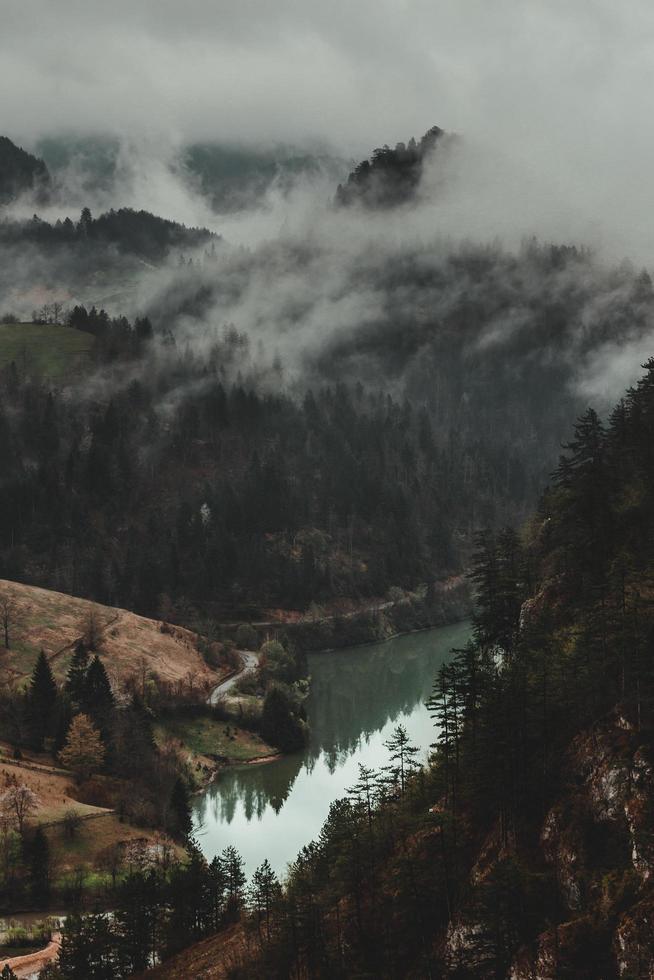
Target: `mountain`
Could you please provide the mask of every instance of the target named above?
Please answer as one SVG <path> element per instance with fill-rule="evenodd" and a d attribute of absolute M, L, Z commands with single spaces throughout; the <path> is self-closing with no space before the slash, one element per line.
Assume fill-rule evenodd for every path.
<path fill-rule="evenodd" d="M 414 198 L 421 180 L 424 165 L 447 135 L 438 126 L 434 126 L 417 142 L 413 137 L 408 144 L 398 143 L 393 150 L 387 145 L 373 151 L 371 158 L 362 161 L 349 175 L 346 183 L 339 185 L 336 195 L 336 203 L 341 206 L 359 205 L 366 208 L 389 208 L 405 204 Z"/>
<path fill-rule="evenodd" d="M 44 162 L 16 145 L 6 136 L 0 136 L 0 205 L 9 203 L 25 192 L 35 192 L 38 197 L 45 198 L 50 182 L 50 174 Z"/>
<path fill-rule="evenodd" d="M 298 178 L 312 178 L 324 173 L 334 181 L 340 180 L 348 168 L 346 162 L 324 150 L 312 151 L 294 147 L 280 146 L 252 148 L 207 142 L 188 145 L 182 153 L 180 172 L 193 182 L 210 201 L 213 208 L 220 213 L 240 210 L 254 206 L 274 185 L 283 192 L 288 190 Z"/>
<path fill-rule="evenodd" d="M 74 300 L 120 312 L 133 303 L 137 285 L 144 272 L 170 258 L 186 263 L 205 245 L 206 261 L 213 257 L 220 237 L 204 228 L 190 228 L 142 210 L 124 209 L 108 211 L 95 218 L 85 207 L 76 221 L 69 217 L 52 223 L 35 216 L 28 220 L 6 219 L 0 223 L 0 316 L 16 319 L 27 319 L 35 308 L 52 301 L 69 303 Z"/>
<path fill-rule="evenodd" d="M 41 139 L 36 149 L 46 162 L 62 197 L 69 188 L 82 192 L 105 208 L 133 198 L 134 181 L 155 166 L 162 166 L 184 185 L 206 197 L 211 207 L 219 213 L 233 212 L 256 205 L 274 185 L 286 192 L 299 177 L 314 177 L 323 172 L 335 183 L 345 177 L 349 163 L 323 147 L 298 147 L 280 144 L 242 145 L 213 140 L 184 144 L 162 161 L 161 156 L 150 157 L 148 148 L 105 134 L 87 136 L 60 134 Z"/>

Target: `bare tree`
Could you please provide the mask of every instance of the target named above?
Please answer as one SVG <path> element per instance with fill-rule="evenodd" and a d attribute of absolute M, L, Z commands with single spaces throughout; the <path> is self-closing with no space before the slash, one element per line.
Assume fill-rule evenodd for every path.
<path fill-rule="evenodd" d="M 59 325 L 61 321 L 63 310 L 63 303 L 56 301 L 52 305 L 51 309 L 52 311 L 52 321 L 54 325 Z"/>
<path fill-rule="evenodd" d="M 24 784 L 17 784 L 8 788 L 0 797 L 0 812 L 7 815 L 15 820 L 20 834 L 22 835 L 25 821 L 38 807 L 40 803 L 40 799 L 36 793 Z"/>
<path fill-rule="evenodd" d="M 96 652 L 100 646 L 103 628 L 97 608 L 91 605 L 85 615 L 82 623 L 83 641 L 88 650 Z"/>
<path fill-rule="evenodd" d="M 4 645 L 6 650 L 10 650 L 10 628 L 14 625 L 16 610 L 16 604 L 9 594 L 3 593 L 0 597 L 0 624 L 4 633 Z"/>

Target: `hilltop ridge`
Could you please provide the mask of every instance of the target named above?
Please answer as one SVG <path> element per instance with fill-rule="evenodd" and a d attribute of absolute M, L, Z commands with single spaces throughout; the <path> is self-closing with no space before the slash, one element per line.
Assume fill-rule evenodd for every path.
<path fill-rule="evenodd" d="M 36 191 L 39 196 L 45 199 L 50 183 L 50 175 L 47 167 L 43 160 L 29 153 L 11 141 L 8 137 L 0 135 L 0 205 L 7 204 L 14 200 L 22 193 L 26 191 Z"/>

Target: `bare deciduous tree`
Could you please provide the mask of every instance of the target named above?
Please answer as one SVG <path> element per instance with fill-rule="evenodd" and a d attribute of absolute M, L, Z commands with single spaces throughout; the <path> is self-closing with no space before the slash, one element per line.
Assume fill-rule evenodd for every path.
<path fill-rule="evenodd" d="M 7 815 L 15 821 L 20 834 L 22 834 L 25 822 L 28 818 L 37 808 L 41 801 L 36 793 L 24 784 L 16 784 L 11 786 L 0 795 L 0 812 Z"/>
<path fill-rule="evenodd" d="M 0 595 L 0 622 L 4 635 L 4 645 L 6 650 L 10 650 L 10 631 L 15 622 L 16 616 L 16 603 L 9 594 L 4 593 Z"/>
<path fill-rule="evenodd" d="M 100 646 L 103 628 L 97 608 L 91 605 L 85 615 L 82 623 L 83 641 L 88 650 L 96 652 Z"/>

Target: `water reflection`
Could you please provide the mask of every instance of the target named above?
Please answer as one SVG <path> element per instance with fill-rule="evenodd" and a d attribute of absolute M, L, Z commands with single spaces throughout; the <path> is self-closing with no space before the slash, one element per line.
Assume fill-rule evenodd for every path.
<path fill-rule="evenodd" d="M 277 871 L 281 873 L 301 848 L 318 834 L 331 803 L 356 781 L 359 762 L 376 769 L 387 762 L 387 755 L 383 745 L 396 723 L 405 724 L 412 739 L 426 750 L 434 738 L 433 727 L 424 703 L 430 692 L 436 670 L 449 656 L 451 648 L 463 645 L 469 636 L 468 623 L 398 638 L 379 645 L 313 656 L 309 660 L 312 682 L 308 711 L 312 734 L 308 749 L 273 763 L 228 769 L 196 802 L 194 818 L 198 840 L 208 858 L 232 843 L 243 853 L 249 873 L 267 856 Z"/>

